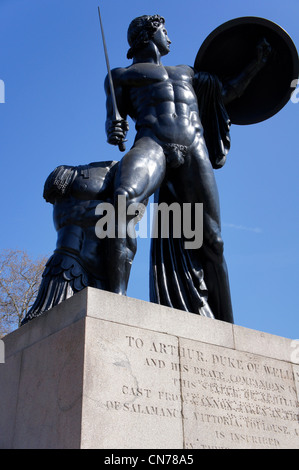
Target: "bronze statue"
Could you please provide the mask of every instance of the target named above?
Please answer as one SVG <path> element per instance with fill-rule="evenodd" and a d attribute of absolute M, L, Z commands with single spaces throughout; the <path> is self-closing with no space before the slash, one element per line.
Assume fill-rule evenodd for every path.
<path fill-rule="evenodd" d="M 163 17 L 156 15 L 139 17 L 133 20 L 128 29 L 128 40 L 130 47 L 127 57 L 134 59 L 131 66 L 112 70 L 115 95 L 122 120 L 116 121 L 112 118 L 111 87 L 106 79 L 107 107 L 106 127 L 109 144 L 118 145 L 125 140 L 128 127 L 126 119 L 128 114 L 135 122 L 137 131 L 134 144 L 122 159 L 116 171 L 114 192 L 116 209 L 118 196 L 124 196 L 128 208 L 130 204 L 142 203 L 150 196 L 161 188 L 165 202 L 177 201 L 181 204 L 203 202 L 203 245 L 199 253 L 180 253 L 186 265 L 189 257 L 192 267 L 186 272 L 172 274 L 175 264 L 173 255 L 168 261 L 170 274 L 165 276 L 162 253 L 158 254 L 157 241 L 153 247 L 152 266 L 152 301 L 233 322 L 228 275 L 223 253 L 223 243 L 221 235 L 219 200 L 213 169 L 223 166 L 230 145 L 229 132 L 230 122 L 224 106 L 241 95 L 252 79 L 264 66 L 271 51 L 270 46 L 264 38 L 257 46 L 256 57 L 238 77 L 222 84 L 216 76 L 198 72 L 186 65 L 163 67 L 161 58 L 170 52 L 170 42 Z M 109 285 L 112 292 L 125 295 L 132 261 L 136 248 L 130 237 L 117 236 L 109 241 Z M 205 126 L 202 122 L 207 111 L 210 107 L 210 120 L 207 124 L 208 140 L 204 133 Z M 192 286 L 183 279 L 193 277 Z M 124 227 L 117 227 L 117 231 L 125 232 Z M 205 301 L 208 294 L 208 309 Z M 179 280 L 174 283 L 174 277 Z"/>
<path fill-rule="evenodd" d="M 107 115 L 106 128 L 108 142 L 124 151 L 128 127 L 127 116 L 131 117 L 136 126 L 136 136 L 133 146 L 118 163 L 106 162 L 76 167 L 58 167 L 49 177 L 45 186 L 45 198 L 54 205 L 54 219 L 58 235 L 57 247 L 46 267 L 39 295 L 23 323 L 32 319 L 86 286 L 92 286 L 126 296 L 131 266 L 136 252 L 136 238 L 127 229 L 146 202 L 153 193 L 156 202 L 190 204 L 194 209 L 197 203 L 203 203 L 203 245 L 198 249 L 185 249 L 184 238 L 175 238 L 171 230 L 167 239 L 160 236 L 151 240 L 150 301 L 171 307 L 233 323 L 233 317 L 227 269 L 223 253 L 218 193 L 213 170 L 223 166 L 230 146 L 230 121 L 243 124 L 260 121 L 269 117 L 280 109 L 290 97 L 289 81 L 298 76 L 298 55 L 286 36 L 280 41 L 281 30 L 277 25 L 268 27 L 267 20 L 247 18 L 220 27 L 221 44 L 229 43 L 240 26 L 242 32 L 249 26 L 254 42 L 242 57 L 242 67 L 228 78 L 226 73 L 221 73 L 228 62 L 233 69 L 238 61 L 225 60 L 213 33 L 205 42 L 199 52 L 194 65 L 163 66 L 161 58 L 170 52 L 170 42 L 163 17 L 145 15 L 132 20 L 128 30 L 129 50 L 127 56 L 133 62 L 129 66 L 109 70 L 105 82 Z M 277 73 L 282 94 L 273 106 L 273 96 L 260 97 L 253 103 L 252 94 L 258 77 L 266 83 L 275 67 L 281 70 L 281 63 L 277 58 L 277 51 L 286 56 L 290 49 L 291 53 L 284 64 L 284 71 Z M 95 233 L 96 209 L 101 202 L 111 203 L 116 210 L 115 225 L 115 236 L 100 240 Z M 255 103 L 257 111 L 246 112 Z M 277 94 L 273 87 L 269 86 L 270 91 Z M 136 211 L 127 210 L 133 205 Z"/>

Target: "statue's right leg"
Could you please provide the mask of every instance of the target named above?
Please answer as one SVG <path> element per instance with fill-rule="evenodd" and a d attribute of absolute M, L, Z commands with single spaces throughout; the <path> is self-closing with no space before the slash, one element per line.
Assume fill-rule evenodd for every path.
<path fill-rule="evenodd" d="M 115 238 L 108 239 L 109 253 L 108 265 L 109 287 L 110 291 L 122 295 L 126 295 L 127 288 L 131 267 L 137 248 L 136 239 L 134 229 L 130 223 L 130 230 L 127 229 L 130 222 L 138 213 L 138 204 L 143 204 L 146 199 L 150 197 L 163 181 L 166 169 L 166 160 L 162 147 L 148 137 L 143 137 L 136 142 L 134 146 L 123 158 L 119 165 L 115 180 L 114 200 L 115 212 Z"/>

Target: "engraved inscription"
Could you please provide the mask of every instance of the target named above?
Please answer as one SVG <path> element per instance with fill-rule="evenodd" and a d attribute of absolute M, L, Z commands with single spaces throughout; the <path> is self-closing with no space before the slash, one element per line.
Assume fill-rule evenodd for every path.
<path fill-rule="evenodd" d="M 181 421 L 184 429 L 185 447 L 189 449 L 204 448 L 299 448 L 299 406 L 295 383 L 299 381 L 299 369 L 293 370 L 291 364 L 285 362 L 185 339 L 163 336 L 170 341 L 158 341 L 163 335 L 154 333 L 143 335 L 138 329 L 138 336 L 126 335 L 123 339 L 123 347 L 126 355 L 129 359 L 131 370 L 135 371 L 134 361 L 138 363 L 138 373 L 133 376 L 128 375 L 115 389 L 115 395 L 104 402 L 104 409 L 110 413 L 124 413 L 134 416 L 152 416 L 163 419 Z"/>
<path fill-rule="evenodd" d="M 239 448 L 298 448 L 299 408 L 294 381 L 295 377 L 290 364 L 210 345 L 201 344 L 202 350 L 206 363 L 200 367 L 191 360 L 188 365 L 190 371 L 181 373 L 182 386 L 187 377 L 193 388 L 192 392 L 193 402 L 183 402 L 183 413 L 189 419 L 185 421 L 186 448 L 210 448 L 214 447 Z M 191 347 L 193 341 L 182 340 L 183 345 Z"/>

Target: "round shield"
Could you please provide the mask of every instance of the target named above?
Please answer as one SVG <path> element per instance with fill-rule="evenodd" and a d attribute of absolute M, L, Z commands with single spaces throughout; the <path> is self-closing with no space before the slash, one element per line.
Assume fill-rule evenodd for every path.
<path fill-rule="evenodd" d="M 217 75 L 222 82 L 238 77 L 257 56 L 257 46 L 264 38 L 271 45 L 271 52 L 265 65 L 252 80 L 240 98 L 234 99 L 226 108 L 232 123 L 241 125 L 258 123 L 269 118 L 278 112 L 287 103 L 296 87 L 299 73 L 299 63 L 297 50 L 291 38 L 280 26 L 266 19 L 255 17 L 243 17 L 234 19 L 223 24 L 214 30 L 204 41 L 197 54 L 194 67 L 198 71 L 204 71 Z"/>

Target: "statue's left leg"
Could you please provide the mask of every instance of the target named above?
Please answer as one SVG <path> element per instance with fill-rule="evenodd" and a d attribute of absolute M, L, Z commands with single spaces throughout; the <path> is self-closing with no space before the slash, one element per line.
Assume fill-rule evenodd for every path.
<path fill-rule="evenodd" d="M 201 257 L 204 267 L 204 279 L 208 289 L 208 303 L 216 319 L 233 323 L 233 317 L 229 281 L 227 268 L 223 252 L 223 242 L 221 234 L 220 208 L 218 192 L 213 169 L 210 161 L 204 141 L 199 139 L 196 145 L 193 145 L 185 159 L 185 163 L 176 170 L 171 171 L 171 179 L 177 195 L 178 199 L 181 203 L 203 203 L 203 244 L 201 248 Z"/>

